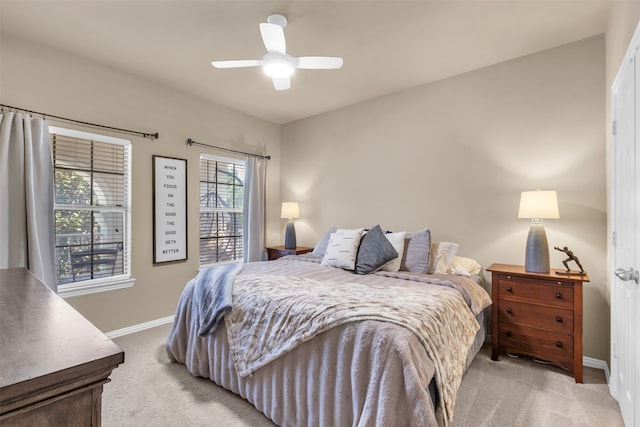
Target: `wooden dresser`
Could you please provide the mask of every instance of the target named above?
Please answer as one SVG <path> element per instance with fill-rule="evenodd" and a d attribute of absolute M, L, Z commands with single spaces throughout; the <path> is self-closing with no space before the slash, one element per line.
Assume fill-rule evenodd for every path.
<path fill-rule="evenodd" d="M 588 275 L 559 275 L 563 270 L 552 269 L 549 273 L 534 273 L 525 271 L 523 266 L 500 264 L 493 264 L 487 270 L 492 272 L 492 359 L 498 361 L 500 353 L 527 355 L 546 361 L 566 369 L 573 375 L 577 383 L 583 383 L 582 347 L 583 315 L 582 284 L 589 281 Z"/>
<path fill-rule="evenodd" d="M 0 269 L 0 426 L 100 426 L 102 389 L 113 369 L 124 362 L 124 353 L 121 349 L 67 303 L 25 269 Z"/>
<path fill-rule="evenodd" d="M 268 256 L 268 260 L 276 260 L 284 256 L 291 255 L 298 255 L 308 253 L 313 251 L 313 248 L 307 247 L 297 247 L 294 249 L 287 249 L 283 246 L 274 246 L 270 247 L 266 247 Z"/>

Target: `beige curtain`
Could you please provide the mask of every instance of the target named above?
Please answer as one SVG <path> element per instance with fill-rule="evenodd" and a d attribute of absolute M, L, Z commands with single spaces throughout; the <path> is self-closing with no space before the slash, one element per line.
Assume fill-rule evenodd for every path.
<path fill-rule="evenodd" d="M 266 225 L 266 175 L 267 159 L 251 156 L 246 159 L 245 166 L 244 201 L 243 227 L 244 237 L 244 262 L 257 261 L 265 260 Z"/>
<path fill-rule="evenodd" d="M 39 279 L 52 289 L 57 292 L 55 268 L 55 234 L 53 210 L 54 202 L 53 164 L 47 123 L 44 119 L 35 117 L 28 114 L 4 111 L 0 115 L 0 268 L 26 267 Z"/>

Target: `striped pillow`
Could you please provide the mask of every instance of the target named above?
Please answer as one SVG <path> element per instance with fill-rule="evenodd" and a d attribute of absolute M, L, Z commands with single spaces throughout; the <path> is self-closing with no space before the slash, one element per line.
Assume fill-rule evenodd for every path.
<path fill-rule="evenodd" d="M 426 228 L 415 233 L 411 234 L 409 242 L 405 252 L 406 254 L 404 262 L 404 267 L 400 270 L 425 274 L 428 272 L 429 264 L 431 239 L 430 230 Z"/>
<path fill-rule="evenodd" d="M 356 262 L 357 253 L 361 238 L 362 238 L 363 228 L 357 229 L 337 229 L 335 233 L 332 233 L 324 256 L 321 265 L 328 266 L 350 270 L 354 270 Z"/>

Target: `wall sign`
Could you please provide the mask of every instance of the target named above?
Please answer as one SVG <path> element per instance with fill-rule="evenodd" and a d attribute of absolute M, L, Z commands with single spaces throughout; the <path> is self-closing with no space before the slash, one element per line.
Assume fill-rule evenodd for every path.
<path fill-rule="evenodd" d="M 175 261 L 187 260 L 187 191 L 186 172 L 187 160 L 153 155 L 153 225 L 154 229 L 153 246 L 153 264 Z"/>

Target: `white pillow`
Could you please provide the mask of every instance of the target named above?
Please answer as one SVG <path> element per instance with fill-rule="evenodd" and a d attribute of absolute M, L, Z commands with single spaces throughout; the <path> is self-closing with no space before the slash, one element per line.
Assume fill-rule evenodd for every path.
<path fill-rule="evenodd" d="M 401 264 L 405 247 L 405 242 L 406 232 L 397 232 L 395 233 L 386 233 L 385 236 L 389 241 L 398 253 L 397 257 L 383 265 L 380 270 L 384 271 L 395 272 L 399 271 Z"/>
<path fill-rule="evenodd" d="M 449 270 L 459 246 L 457 243 L 447 242 L 432 242 L 430 249 L 430 264 L 428 274 L 447 274 Z"/>
<path fill-rule="evenodd" d="M 346 229 L 337 229 L 336 232 L 331 234 L 327 248 L 321 263 L 324 266 L 329 266 L 351 270 L 355 268 L 357 253 L 364 228 L 350 230 Z"/>
<path fill-rule="evenodd" d="M 449 272 L 453 274 L 468 276 L 473 275 L 477 275 L 480 273 L 482 266 L 475 260 L 471 258 L 458 256 L 454 256 L 454 257 L 450 266 Z"/>

